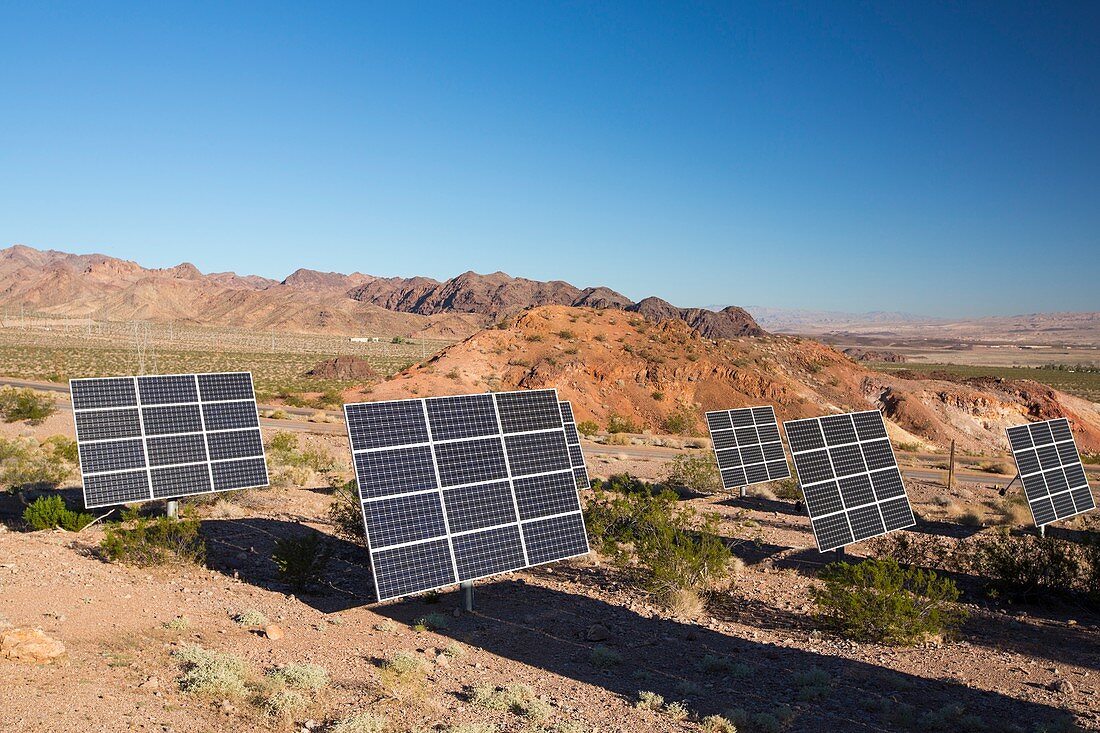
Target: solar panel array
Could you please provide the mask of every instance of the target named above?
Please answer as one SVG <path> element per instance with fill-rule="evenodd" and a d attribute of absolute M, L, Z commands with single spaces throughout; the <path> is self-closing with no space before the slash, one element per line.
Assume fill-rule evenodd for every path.
<path fill-rule="evenodd" d="M 589 488 L 590 484 L 580 443 L 580 437 L 570 402 L 566 401 L 559 402 L 571 463 L 574 473 L 577 491 Z"/>
<path fill-rule="evenodd" d="M 791 475 L 782 444 L 775 413 L 771 406 L 746 408 L 706 412 L 706 418 L 724 489 L 735 489 L 752 484 L 787 478 Z"/>
<path fill-rule="evenodd" d="M 784 426 L 795 463 L 819 550 L 823 552 L 913 525 L 915 521 L 881 414 L 875 410 L 784 422 Z"/>
<path fill-rule="evenodd" d="M 251 374 L 247 372 L 224 373 L 73 379 L 70 383 L 86 508 L 91 508 L 269 485 Z"/>
<path fill-rule="evenodd" d="M 555 389 L 349 404 L 345 410 L 378 600 L 384 600 L 584 554 L 589 551 L 577 489 L 577 478 Z"/>
<path fill-rule="evenodd" d="M 1023 487 L 1036 525 L 1041 526 L 1085 512 L 1096 507 L 1068 421 L 1063 418 L 1007 428 L 1007 434 Z"/>

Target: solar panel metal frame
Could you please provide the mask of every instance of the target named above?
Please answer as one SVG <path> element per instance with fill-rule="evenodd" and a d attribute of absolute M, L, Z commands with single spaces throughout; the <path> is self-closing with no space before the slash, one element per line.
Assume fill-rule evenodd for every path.
<path fill-rule="evenodd" d="M 251 372 L 215 372 L 71 379 L 69 384 L 81 468 L 82 490 L 86 509 L 268 486 L 269 480 Z M 203 399 L 203 377 L 242 376 L 248 377 L 247 397 Z M 243 418 L 252 417 L 254 422 L 215 429 L 206 428 L 207 406 L 244 405 Z M 211 459 L 211 436 L 228 439 L 230 450 L 238 436 L 243 443 L 255 438 L 256 444 L 247 454 Z M 219 475 L 237 468 L 254 472 L 262 466 L 263 483 L 218 488 Z M 166 491 L 162 488 L 188 479 L 187 474 L 201 473 L 200 466 L 205 468 L 208 485 L 196 491 Z M 119 493 L 102 498 L 89 494 L 89 483 L 128 485 L 126 496 Z M 197 460 L 193 454 L 183 461 L 160 460 L 161 456 L 199 448 L 201 439 L 202 458 Z M 193 420 L 186 430 L 156 429 L 172 425 L 173 409 L 178 417 L 185 414 Z M 192 386 L 194 399 L 168 398 L 174 392 L 189 392 Z M 103 470 L 94 470 L 95 463 L 107 463 Z M 131 448 L 131 455 L 126 456 L 123 446 Z M 146 424 L 146 416 L 151 418 L 151 425 Z M 135 448 L 140 442 L 140 457 Z M 143 401 L 143 390 L 149 393 Z"/>
<path fill-rule="evenodd" d="M 726 410 L 708 411 L 705 415 L 715 457 L 724 489 L 733 490 L 748 486 L 792 477 L 774 409 L 769 404 Z M 761 447 L 761 460 L 746 463 L 740 452 L 741 447 Z M 761 440 L 758 432 L 761 427 L 774 428 L 775 439 Z M 740 428 L 753 428 L 750 439 L 743 443 L 736 431 Z M 769 461 L 764 446 L 769 446 L 772 451 L 778 450 L 782 457 L 773 456 Z M 764 471 L 763 476 L 756 472 L 756 478 L 751 479 L 747 472 L 748 467 Z M 736 463 L 730 465 L 727 460 L 735 454 Z M 739 474 L 744 474 L 744 481 L 737 481 Z M 730 426 L 727 430 L 724 426 L 727 421 Z M 727 467 L 721 467 L 725 460 Z M 781 461 L 782 467 L 775 466 Z"/>
<path fill-rule="evenodd" d="M 586 555 L 590 550 L 576 483 L 576 478 L 560 402 L 554 389 L 381 401 L 344 404 L 344 410 L 363 519 L 373 580 L 378 601 L 387 601 L 548 563 Z M 513 511 L 512 521 L 456 532 L 450 527 L 446 492 L 466 488 L 464 484 L 443 484 L 436 447 L 491 440 L 498 441 L 507 460 L 509 439 L 552 434 L 560 436 L 566 451 L 560 467 L 544 473 L 516 474 L 506 459 L 506 475 L 499 479 L 479 479 L 468 486 L 473 488 L 502 483 L 507 484 Z M 434 534 L 411 541 L 377 544 L 372 537 L 367 504 L 379 504 L 391 499 L 405 499 L 437 495 L 445 534 Z M 389 451 L 417 450 L 427 447 L 433 468 L 426 478 L 434 474 L 434 486 L 365 498 L 363 488 L 366 466 L 357 457 Z M 513 528 L 517 530 L 524 559 L 511 567 L 460 578 L 460 558 L 454 547 L 455 540 Z M 401 592 L 384 593 L 379 578 L 379 554 L 408 549 L 412 551 L 394 560 L 412 574 L 417 572 L 416 551 L 445 541 L 451 572 L 446 579 L 439 577 Z M 433 434 L 429 404 L 481 397 L 491 399 L 496 425 L 492 433 L 469 434 L 437 440 Z M 568 511 L 523 518 L 515 482 L 560 474 L 569 474 L 573 505 Z M 372 441 L 373 432 L 352 417 L 357 408 L 377 408 L 389 405 L 407 411 L 410 418 L 417 412 L 409 406 L 418 405 L 425 429 L 424 434 L 407 428 L 405 441 Z M 529 431 L 518 430 L 500 414 L 500 401 L 512 395 L 528 395 L 541 392 L 551 393 L 555 407 L 556 426 Z M 542 537 L 524 531 L 524 527 L 541 528 L 551 526 L 540 523 L 574 519 L 579 523 L 584 550 L 535 560 L 530 557 L 531 539 L 542 541 Z M 356 448 L 357 439 L 374 443 L 365 447 Z M 542 551 L 542 545 L 537 544 L 534 549 Z"/>
<path fill-rule="evenodd" d="M 1006 428 L 1006 433 L 1033 521 L 1039 527 L 1085 513 L 1097 507 L 1068 421 L 1065 417 L 1051 420 L 1028 423 Z M 1066 487 L 1051 491 L 1047 474 L 1056 479 L 1064 479 Z M 1067 498 L 1074 511 L 1066 513 L 1058 511 Z M 1053 445 L 1053 451 L 1039 452 L 1039 448 Z M 1071 447 L 1073 456 L 1067 460 L 1066 454 Z M 1058 463 L 1052 464 L 1050 459 L 1055 457 Z"/>
<path fill-rule="evenodd" d="M 590 488 L 591 482 L 588 475 L 580 442 L 580 437 L 571 403 L 567 401 L 560 401 L 559 405 L 566 436 L 566 440 L 570 455 L 570 459 L 578 491 Z"/>
<path fill-rule="evenodd" d="M 785 421 L 784 427 L 816 541 L 820 552 L 825 552 L 916 525 L 911 504 L 880 412 L 872 410 Z M 829 483 L 836 484 L 834 498 L 841 508 L 816 513 L 814 507 L 819 500 L 811 496 L 815 488 L 829 491 Z M 854 501 L 850 507 L 844 496 L 846 489 L 840 486 L 841 479 L 848 482 L 847 490 L 854 494 L 857 487 L 870 494 L 871 501 Z M 845 472 L 839 476 L 835 463 L 837 459 L 847 461 L 854 467 L 857 454 L 865 470 Z M 847 533 L 848 541 L 840 541 L 823 538 L 822 533 L 830 530 Z M 876 530 L 875 519 L 881 524 L 883 530 L 857 534 L 856 525 L 865 526 L 870 522 Z M 863 431 L 867 433 L 881 426 L 881 431 L 869 438 L 863 437 L 856 419 L 862 415 Z M 879 498 L 880 485 L 901 493 Z M 866 463 L 873 458 L 877 467 L 873 469 Z M 865 478 L 866 483 L 860 487 L 853 486 Z M 889 509 L 889 522 L 884 506 Z M 824 451 L 826 461 L 820 461 Z M 865 445 L 874 445 L 869 451 Z M 898 503 L 904 498 L 904 507 Z M 905 513 L 896 513 L 902 507 Z M 846 427 L 851 430 L 850 440 Z M 820 501 L 826 503 L 824 495 Z"/>

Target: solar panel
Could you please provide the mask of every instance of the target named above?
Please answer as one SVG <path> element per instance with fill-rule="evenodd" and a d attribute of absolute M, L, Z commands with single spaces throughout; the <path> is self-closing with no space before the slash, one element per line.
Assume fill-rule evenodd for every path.
<path fill-rule="evenodd" d="M 362 507 L 377 597 L 381 601 L 584 554 L 589 550 L 577 488 L 589 484 L 569 403 L 559 403 L 555 389 L 378 402 L 345 404 L 345 414 Z"/>
<path fill-rule="evenodd" d="M 915 520 L 881 414 L 875 410 L 784 422 L 784 427 L 819 550 L 823 552 L 914 525 Z"/>
<path fill-rule="evenodd" d="M 725 489 L 736 489 L 752 484 L 787 478 L 791 475 L 782 444 L 775 413 L 771 405 L 730 410 L 706 412 L 706 419 L 710 433 L 713 447 Z"/>
<path fill-rule="evenodd" d="M 580 437 L 570 401 L 561 401 L 559 405 L 566 436 L 567 446 L 569 451 L 571 464 L 573 468 L 577 491 L 587 489 L 591 486 L 587 472 L 583 454 L 580 443 Z"/>
<path fill-rule="evenodd" d="M 247 372 L 74 379 L 70 383 L 86 508 L 91 508 L 269 485 L 251 374 Z"/>
<path fill-rule="evenodd" d="M 1006 432 L 1036 526 L 1041 526 L 1095 509 L 1095 504 L 1068 421 L 1064 417 L 1053 420 L 1009 427 Z"/>

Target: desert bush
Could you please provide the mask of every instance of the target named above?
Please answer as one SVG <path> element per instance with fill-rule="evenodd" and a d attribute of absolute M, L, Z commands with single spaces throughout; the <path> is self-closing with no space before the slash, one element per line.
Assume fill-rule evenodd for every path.
<path fill-rule="evenodd" d="M 122 524 L 107 528 L 100 544 L 100 552 L 109 561 L 132 564 L 140 567 L 182 562 L 191 563 L 202 563 L 205 558 L 205 544 L 199 532 L 200 522 L 195 519 L 171 519 L 163 516 L 152 519 L 127 513 Z"/>
<path fill-rule="evenodd" d="M 669 487 L 676 490 L 698 494 L 708 495 L 716 493 L 722 490 L 721 476 L 717 465 L 710 455 L 679 455 L 669 463 L 665 483 Z"/>
<path fill-rule="evenodd" d="M 40 497 L 24 510 L 23 519 L 33 531 L 54 528 L 59 528 L 74 532 L 78 531 L 95 519 L 91 514 L 72 511 L 66 507 L 61 497 L 56 495 L 45 497 Z"/>
<path fill-rule="evenodd" d="M 475 687 L 470 695 L 470 702 L 479 706 L 494 710 L 510 712 L 515 715 L 526 718 L 533 722 L 538 722 L 550 717 L 551 711 L 549 704 L 539 698 L 535 693 L 533 689 L 526 685 L 518 684 L 501 687 L 497 687 L 486 685 Z"/>
<path fill-rule="evenodd" d="M 671 434 L 680 435 L 685 435 L 694 434 L 696 428 L 697 416 L 696 410 L 691 406 L 687 404 L 680 404 L 674 411 L 665 418 L 662 425 L 665 431 Z"/>
<path fill-rule="evenodd" d="M 234 623 L 241 627 L 250 628 L 256 628 L 268 625 L 268 619 L 263 613 L 256 609 L 249 609 L 233 614 L 231 617 Z"/>
<path fill-rule="evenodd" d="M 325 571 L 331 558 L 332 550 L 326 538 L 318 532 L 310 531 L 298 536 L 280 538 L 276 540 L 272 557 L 283 581 L 287 583 L 295 593 L 301 593 L 311 587 L 322 583 Z"/>
<path fill-rule="evenodd" d="M 322 666 L 306 663 L 293 663 L 275 668 L 269 671 L 266 676 L 275 683 L 294 689 L 317 690 L 325 688 L 329 682 L 328 672 Z"/>
<path fill-rule="evenodd" d="M 429 631 L 436 631 L 448 628 L 449 624 L 449 619 L 445 615 L 438 613 L 431 613 L 418 618 L 413 623 L 413 629 L 418 632 Z"/>
<path fill-rule="evenodd" d="M 299 692 L 291 689 L 276 689 L 264 695 L 260 701 L 260 706 L 266 715 L 276 719 L 285 720 L 307 708 L 309 704 L 308 700 Z"/>
<path fill-rule="evenodd" d="M 328 515 L 337 535 L 346 540 L 359 544 L 366 544 L 366 537 L 361 503 L 357 482 L 353 479 L 338 486 L 333 490 L 331 502 L 328 509 Z"/>
<path fill-rule="evenodd" d="M 0 389 L 0 418 L 9 423 L 21 421 L 25 421 L 33 425 L 39 424 L 56 412 L 56 404 L 52 397 L 40 394 L 31 389 L 17 389 L 9 387 Z"/>
<path fill-rule="evenodd" d="M 671 718 L 675 720 L 685 720 L 690 717 L 691 713 L 685 703 L 680 701 L 676 701 L 667 703 L 662 711 Z"/>
<path fill-rule="evenodd" d="M 321 450 L 301 447 L 297 436 L 289 432 L 281 431 L 275 433 L 269 440 L 266 446 L 266 453 L 270 476 L 272 485 L 279 486 L 307 484 L 319 475 L 323 481 L 329 482 L 337 467 L 335 461 Z"/>
<path fill-rule="evenodd" d="M 798 501 L 803 499 L 803 497 L 797 478 L 793 477 L 781 480 L 770 483 L 772 490 L 775 496 L 780 499 L 790 501 Z"/>
<path fill-rule="evenodd" d="M 0 439 L 0 490 L 47 489 L 55 488 L 72 473 L 76 460 L 75 442 L 61 436 L 54 436 L 41 442 L 31 438 Z"/>
<path fill-rule="evenodd" d="M 662 709 L 665 702 L 663 696 L 655 692 L 649 691 L 639 691 L 637 700 L 634 704 L 634 708 L 646 710 L 657 711 Z"/>
<path fill-rule="evenodd" d="M 398 651 L 379 664 L 378 675 L 381 686 L 389 695 L 396 699 L 401 700 L 418 697 L 424 694 L 427 677 L 427 667 L 421 658 L 412 653 L 402 651 Z"/>
<path fill-rule="evenodd" d="M 623 660 L 622 656 L 616 651 L 603 645 L 597 645 L 590 651 L 589 660 L 592 665 L 601 669 L 607 669 L 621 664 Z"/>
<path fill-rule="evenodd" d="M 599 432 L 599 426 L 595 421 L 589 420 L 578 422 L 577 425 L 577 430 L 584 436 L 589 437 Z"/>
<path fill-rule="evenodd" d="M 231 654 L 218 652 L 195 645 L 188 645 L 173 654 L 184 666 L 184 672 L 178 683 L 182 691 L 194 694 L 236 698 L 244 696 L 247 692 L 248 666 L 244 660 Z"/>
<path fill-rule="evenodd" d="M 868 541 L 868 548 L 872 555 L 881 558 L 889 557 L 894 559 L 901 565 L 907 567 L 918 567 L 932 569 L 952 569 L 953 565 L 951 545 L 942 537 L 912 532 L 894 532 Z"/>
<path fill-rule="evenodd" d="M 1073 543 L 1052 537 L 1014 536 L 1003 530 L 973 541 L 969 546 L 968 564 L 970 572 L 989 581 L 994 591 L 1025 600 L 1037 599 L 1051 595 L 1070 595 L 1079 589 L 1082 575 L 1089 571 L 1084 567 L 1085 559 Z"/>
<path fill-rule="evenodd" d="M 700 723 L 701 729 L 706 733 L 737 733 L 737 728 L 733 722 L 722 716 L 718 715 L 708 715 L 702 719 Z"/>
<path fill-rule="evenodd" d="M 640 429 L 637 424 L 627 417 L 621 416 L 616 413 L 613 413 L 608 416 L 607 431 L 612 434 L 617 433 L 639 433 Z"/>
<path fill-rule="evenodd" d="M 952 580 L 938 577 L 934 572 L 912 567 L 903 569 L 893 558 L 869 559 L 857 564 L 833 563 L 824 568 L 820 575 L 825 585 L 811 590 L 821 618 L 844 636 L 857 640 L 894 644 L 909 644 L 928 635 L 953 631 L 966 619 L 966 612 L 955 604 L 960 593 Z"/>

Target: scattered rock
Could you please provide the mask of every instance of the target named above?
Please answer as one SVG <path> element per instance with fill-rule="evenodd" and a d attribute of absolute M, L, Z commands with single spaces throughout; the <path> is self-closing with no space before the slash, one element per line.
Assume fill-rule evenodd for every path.
<path fill-rule="evenodd" d="M 587 641 L 599 642 L 608 640 L 610 638 L 610 634 L 607 628 L 601 624 L 597 623 L 590 626 L 588 629 L 585 637 Z"/>
<path fill-rule="evenodd" d="M 445 654 L 441 653 L 436 655 L 435 660 L 436 664 L 441 667 L 445 668 L 449 666 L 450 662 L 450 658 Z"/>
<path fill-rule="evenodd" d="M 1051 691 L 1066 695 L 1074 693 L 1074 689 L 1071 683 L 1065 679 L 1059 679 L 1047 686 Z"/>
<path fill-rule="evenodd" d="M 264 627 L 263 632 L 265 637 L 273 641 L 277 641 L 283 638 L 285 634 L 282 628 L 276 624 L 269 624 Z"/>
<path fill-rule="evenodd" d="M 0 631 L 0 656 L 16 661 L 37 664 L 48 664 L 62 657 L 66 651 L 63 643 L 46 635 L 40 628 L 10 628 Z"/>

